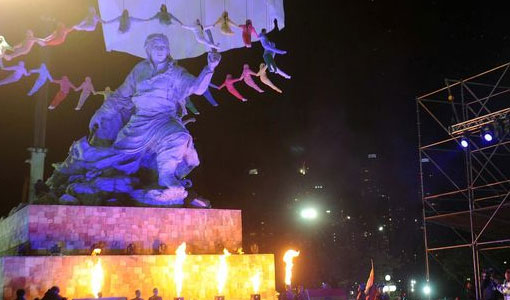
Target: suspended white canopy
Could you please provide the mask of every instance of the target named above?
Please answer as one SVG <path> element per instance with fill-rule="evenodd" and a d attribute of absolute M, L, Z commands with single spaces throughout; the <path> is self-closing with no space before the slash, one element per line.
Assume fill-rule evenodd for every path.
<path fill-rule="evenodd" d="M 220 17 L 223 11 L 227 11 L 231 20 L 238 24 L 244 24 L 247 19 L 251 19 L 254 26 L 258 33 L 262 28 L 266 28 L 269 32 L 275 28 L 273 20 L 277 19 L 279 29 L 284 28 L 284 15 L 283 0 L 140 0 L 99 0 L 100 14 L 103 20 L 111 20 L 121 15 L 124 8 L 128 10 L 130 17 L 145 19 L 152 17 L 159 11 L 161 4 L 166 4 L 168 11 L 186 25 L 191 25 L 199 18 L 204 26 L 211 25 Z M 145 58 L 146 54 L 143 46 L 146 37 L 153 33 L 165 33 L 169 39 L 171 54 L 174 59 L 179 59 L 196 57 L 210 50 L 197 42 L 192 32 L 181 27 L 177 22 L 173 21 L 171 25 L 161 25 L 158 19 L 145 22 L 131 22 L 131 26 L 128 32 L 122 33 L 118 31 L 119 23 L 115 22 L 103 25 L 104 38 L 107 51 L 119 51 Z M 236 48 L 244 47 L 240 29 L 232 28 L 235 34 L 231 36 L 222 35 L 218 27 L 211 29 L 215 44 L 219 43 L 221 52 Z M 258 40 L 254 35 L 252 41 Z"/>

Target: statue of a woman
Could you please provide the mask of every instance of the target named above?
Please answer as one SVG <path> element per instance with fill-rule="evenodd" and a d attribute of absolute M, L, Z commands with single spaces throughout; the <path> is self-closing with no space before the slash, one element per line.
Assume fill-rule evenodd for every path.
<path fill-rule="evenodd" d="M 166 205 L 165 201 L 182 200 L 187 195 L 184 187 L 189 181 L 183 179 L 199 162 L 191 136 L 182 120 L 182 113 L 185 109 L 186 98 L 193 94 L 201 95 L 207 90 L 215 68 L 221 59 L 220 53 L 208 53 L 208 64 L 197 77 L 192 76 L 183 68 L 177 65 L 170 55 L 168 38 L 162 34 L 151 34 L 146 38 L 145 47 L 148 58 L 136 65 L 119 88 L 107 98 L 91 119 L 89 139 L 83 138 L 72 145 L 67 160 L 55 166 L 55 172 L 48 182 L 49 186 L 61 194 L 66 193 L 81 200 L 84 194 L 113 193 L 129 194 L 130 198 L 149 204 L 157 204 Z M 155 171 L 158 180 L 150 181 L 140 176 L 140 169 Z"/>

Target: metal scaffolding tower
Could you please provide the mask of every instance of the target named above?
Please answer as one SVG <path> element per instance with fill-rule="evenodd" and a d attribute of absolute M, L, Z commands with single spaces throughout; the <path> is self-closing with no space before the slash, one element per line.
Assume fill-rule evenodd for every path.
<path fill-rule="evenodd" d="M 426 272 L 427 282 L 430 277 L 429 259 L 435 259 L 436 251 L 458 251 L 462 248 L 469 249 L 472 260 L 473 276 L 477 300 L 481 299 L 480 288 L 480 259 L 481 251 L 510 248 L 510 205 L 508 199 L 510 195 L 510 78 L 509 74 L 510 62 L 463 80 L 445 79 L 445 87 L 416 98 L 419 153 L 419 172 L 423 210 L 423 220 Z M 484 134 L 490 134 L 493 140 L 485 139 Z"/>

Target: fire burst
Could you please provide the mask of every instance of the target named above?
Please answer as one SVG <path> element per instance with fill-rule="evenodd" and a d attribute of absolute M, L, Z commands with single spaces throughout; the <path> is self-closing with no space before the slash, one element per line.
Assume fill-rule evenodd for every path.
<path fill-rule="evenodd" d="M 218 295 L 223 295 L 223 289 L 225 285 L 228 272 L 228 268 L 226 258 L 231 255 L 227 249 L 223 250 L 224 255 L 220 256 L 220 260 L 219 269 L 217 273 L 217 283 Z"/>
<path fill-rule="evenodd" d="M 97 298 L 102 289 L 102 285 L 104 280 L 104 274 L 100 257 L 95 257 L 101 253 L 101 249 L 94 249 L 91 255 L 93 256 L 96 261 L 91 271 L 91 287 L 93 295 L 93 296 Z"/>
<path fill-rule="evenodd" d="M 176 289 L 177 297 L 181 297 L 182 285 L 184 275 L 183 272 L 183 266 L 186 256 L 185 249 L 186 251 L 186 243 L 184 242 L 177 248 L 176 253 L 176 258 L 174 266 L 174 281 Z"/>
<path fill-rule="evenodd" d="M 292 250 L 288 250 L 284 255 L 283 259 L 286 265 L 285 270 L 285 284 L 290 286 L 291 284 L 292 272 L 293 262 L 292 262 L 294 257 L 298 256 L 300 252 L 298 251 Z"/>
<path fill-rule="evenodd" d="M 259 290 L 261 281 L 261 272 L 259 271 L 257 271 L 250 279 L 251 282 L 253 287 L 253 294 L 259 294 Z"/>

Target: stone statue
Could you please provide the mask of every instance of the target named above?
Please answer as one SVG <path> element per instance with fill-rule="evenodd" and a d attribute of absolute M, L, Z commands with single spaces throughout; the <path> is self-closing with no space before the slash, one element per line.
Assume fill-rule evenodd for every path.
<path fill-rule="evenodd" d="M 74 142 L 65 161 L 54 165 L 55 169 L 54 174 L 48 180 L 48 184 L 56 196 L 60 198 L 60 203 L 107 204 L 125 200 L 130 204 L 173 206 L 182 205 L 187 195 L 185 188 L 192 184 L 184 177 L 200 163 L 190 133 L 185 127 L 186 121 L 182 119 L 185 110 L 186 98 L 193 94 L 201 95 L 207 90 L 215 68 L 222 57 L 217 52 L 208 54 L 208 64 L 197 77 L 191 75 L 170 57 L 168 38 L 162 34 L 151 34 L 146 38 L 145 47 L 148 58 L 136 65 L 119 88 L 107 98 L 91 119 L 89 136 Z"/>

